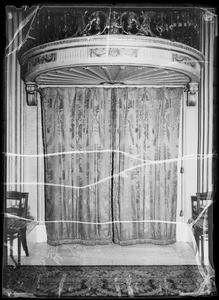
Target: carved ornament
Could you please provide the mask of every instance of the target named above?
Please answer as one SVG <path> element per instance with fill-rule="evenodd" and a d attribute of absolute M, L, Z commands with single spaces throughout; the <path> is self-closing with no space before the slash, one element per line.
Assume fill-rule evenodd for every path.
<path fill-rule="evenodd" d="M 174 52 L 173 57 L 173 61 L 178 61 L 176 62 L 182 63 L 186 65 L 190 66 L 194 68 L 196 68 L 196 62 L 187 56 L 178 54 L 175 54 Z"/>
<path fill-rule="evenodd" d="M 27 69 L 28 71 L 32 68 L 39 64 L 47 63 L 51 62 L 56 61 L 57 55 L 57 53 L 53 52 L 55 53 L 49 53 L 43 54 L 33 58 L 28 61 L 28 65 Z"/>
<path fill-rule="evenodd" d="M 193 82 L 188 84 L 187 95 L 187 106 L 196 106 L 198 98 L 198 84 L 197 82 Z"/>
<path fill-rule="evenodd" d="M 138 52 L 137 49 L 127 48 L 110 48 L 108 49 L 105 47 L 101 48 L 91 48 L 90 51 L 90 57 L 99 57 L 108 56 L 115 57 L 119 56 L 132 57 L 137 57 Z"/>
<path fill-rule="evenodd" d="M 27 102 L 28 105 L 31 106 L 37 106 L 38 102 L 37 104 L 37 96 L 38 88 L 36 83 L 34 82 L 26 82 L 25 84 L 26 88 Z"/>
<path fill-rule="evenodd" d="M 20 57 L 30 49 L 40 45 L 47 44 L 51 42 L 87 36 L 113 35 L 140 36 L 155 37 L 185 44 L 190 46 L 199 50 L 200 48 L 201 30 L 199 21 L 203 13 L 203 19 L 212 21 L 215 15 L 207 9 L 205 14 L 199 9 L 168 7 L 159 9 L 152 7 L 135 7 L 135 9 L 123 8 L 112 10 L 107 7 L 98 7 L 94 8 L 92 7 L 84 9 L 72 6 L 68 7 L 58 7 L 51 8 L 43 7 L 37 12 L 36 17 L 33 21 L 29 34 L 32 38 L 27 41 L 18 52 Z"/>

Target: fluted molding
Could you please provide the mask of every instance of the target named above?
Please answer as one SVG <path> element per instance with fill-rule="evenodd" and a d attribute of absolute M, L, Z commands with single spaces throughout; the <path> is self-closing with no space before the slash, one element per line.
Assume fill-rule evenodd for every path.
<path fill-rule="evenodd" d="M 214 79 L 213 74 L 214 63 L 213 61 L 214 57 L 214 53 L 215 37 L 217 34 L 217 16 L 209 11 L 207 10 L 203 12 L 201 20 L 202 42 L 202 47 L 201 52 L 206 56 L 206 61 L 203 67 L 200 83 L 199 101 L 198 105 L 199 111 L 199 126 L 198 149 L 198 153 L 199 157 L 198 162 L 198 167 L 197 182 L 198 192 L 202 192 L 213 191 L 213 176 L 214 176 L 212 167 L 213 143 L 213 83 Z"/>

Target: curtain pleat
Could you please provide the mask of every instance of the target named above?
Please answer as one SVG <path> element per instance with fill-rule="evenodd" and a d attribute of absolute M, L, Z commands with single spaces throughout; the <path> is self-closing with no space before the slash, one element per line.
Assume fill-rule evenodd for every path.
<path fill-rule="evenodd" d="M 49 244 L 71 243 L 100 244 L 108 243 L 112 241 L 121 245 L 150 242 L 160 244 L 166 244 L 175 242 L 175 226 L 161 221 L 175 221 L 176 217 L 177 181 L 177 166 L 179 127 L 181 88 L 143 88 L 43 88 L 42 101 L 45 154 L 59 154 L 45 157 L 46 190 L 46 225 Z M 70 151 L 79 151 L 76 153 L 65 153 Z M 165 161 L 170 159 L 175 159 L 175 161 Z M 100 152 L 107 149 L 109 152 Z"/>
<path fill-rule="evenodd" d="M 42 98 L 43 114 L 44 142 L 45 154 L 49 154 L 62 153 L 62 154 L 50 156 L 45 156 L 45 160 L 46 186 L 45 190 L 46 204 L 46 223 L 48 242 L 50 244 L 70 243 L 99 244 L 110 243 L 112 234 L 112 226 L 110 223 L 106 224 L 96 224 L 111 222 L 111 181 L 107 180 L 95 185 L 95 183 L 111 176 L 112 165 L 111 152 L 102 153 L 94 152 L 99 150 L 112 149 L 111 129 L 112 125 L 111 111 L 110 90 L 104 89 L 54 88 L 44 88 Z M 70 151 L 77 151 L 77 153 L 65 153 Z"/>
<path fill-rule="evenodd" d="M 113 184 L 113 195 L 115 226 L 115 238 L 114 242 L 122 245 L 138 243 L 145 243 L 166 244 L 175 242 L 176 228 L 176 224 L 164 223 L 167 221 L 176 221 L 177 185 L 177 166 L 179 127 L 180 107 L 182 88 L 122 88 L 115 90 L 116 108 L 116 149 L 128 153 L 132 157 L 119 153 L 115 153 L 114 160 L 114 172 L 121 175 L 115 177 Z M 168 162 L 169 159 L 175 159 L 175 161 Z"/>

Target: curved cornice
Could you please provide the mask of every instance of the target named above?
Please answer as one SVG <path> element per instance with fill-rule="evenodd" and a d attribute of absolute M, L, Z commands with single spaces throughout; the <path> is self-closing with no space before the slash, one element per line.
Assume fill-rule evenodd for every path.
<path fill-rule="evenodd" d="M 184 44 L 170 41 L 165 39 L 143 36 L 114 35 L 110 35 L 90 36 L 70 38 L 43 44 L 43 45 L 38 46 L 31 49 L 21 56 L 21 64 L 25 63 L 29 58 L 42 53 L 42 52 L 53 51 L 57 51 L 63 49 L 73 48 L 78 47 L 85 47 L 95 45 L 102 45 L 107 46 L 110 42 L 110 45 L 115 45 L 117 46 L 122 45 L 129 46 L 133 46 L 140 47 L 147 47 L 154 48 L 158 47 L 164 50 L 168 49 L 171 50 L 175 50 L 184 54 L 188 54 L 193 56 L 197 59 L 201 59 L 202 63 L 204 60 L 204 56 L 196 49 Z"/>
<path fill-rule="evenodd" d="M 20 60 L 23 80 L 29 84 L 61 86 L 62 85 L 82 85 L 113 84 L 120 83 L 126 85 L 151 85 L 170 84 L 174 85 L 181 84 L 185 85 L 199 81 L 201 68 L 205 60 L 203 55 L 197 50 L 186 45 L 180 43 L 158 38 L 142 36 L 116 35 L 99 35 L 73 38 L 52 42 L 33 48 L 24 54 Z"/>

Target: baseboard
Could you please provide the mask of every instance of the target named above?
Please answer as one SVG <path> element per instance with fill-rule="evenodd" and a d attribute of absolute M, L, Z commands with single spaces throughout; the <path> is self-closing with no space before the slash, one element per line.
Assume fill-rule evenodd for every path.
<path fill-rule="evenodd" d="M 32 231 L 28 234 L 28 238 L 27 239 L 32 242 L 36 243 L 40 243 L 47 242 L 47 237 L 45 224 L 38 224 L 40 225 L 36 225 Z"/>
<path fill-rule="evenodd" d="M 189 231 L 188 224 L 180 222 L 178 224 L 177 222 L 176 229 L 176 241 L 179 242 L 188 242 L 189 240 Z"/>

